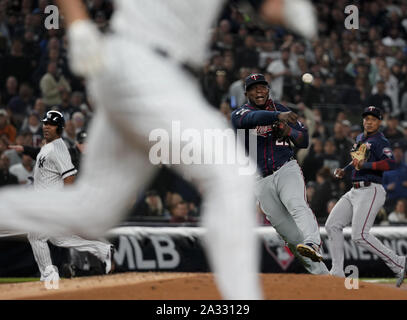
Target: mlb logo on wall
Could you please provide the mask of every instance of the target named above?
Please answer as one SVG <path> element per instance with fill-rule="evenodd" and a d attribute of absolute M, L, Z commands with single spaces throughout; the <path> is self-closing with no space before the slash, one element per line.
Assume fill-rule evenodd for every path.
<path fill-rule="evenodd" d="M 295 258 L 294 256 L 287 246 L 280 246 L 274 247 L 270 246 L 265 243 L 265 246 L 267 251 L 274 259 L 285 272 L 294 260 Z"/>

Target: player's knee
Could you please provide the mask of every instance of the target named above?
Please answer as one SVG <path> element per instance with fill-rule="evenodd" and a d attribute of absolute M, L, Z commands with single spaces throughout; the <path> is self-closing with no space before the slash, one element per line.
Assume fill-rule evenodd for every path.
<path fill-rule="evenodd" d="M 351 235 L 351 239 L 355 244 L 359 245 L 364 243 L 365 241 L 363 236 L 361 232 L 352 232 Z"/>
<path fill-rule="evenodd" d="M 333 234 L 338 232 L 342 232 L 343 230 L 343 228 L 339 225 L 335 224 L 335 223 L 328 220 L 325 225 L 325 229 L 328 235 L 329 236 Z"/>

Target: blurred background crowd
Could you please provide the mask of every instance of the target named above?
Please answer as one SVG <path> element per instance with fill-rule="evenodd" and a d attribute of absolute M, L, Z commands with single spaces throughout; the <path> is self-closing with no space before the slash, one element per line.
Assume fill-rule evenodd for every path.
<path fill-rule="evenodd" d="M 211 105 L 229 119 L 232 111 L 246 102 L 243 83 L 245 77 L 253 72 L 263 73 L 269 81 L 273 98 L 300 114 L 302 121 L 307 125 L 311 139 L 309 148 L 297 150 L 297 158 L 303 169 L 308 201 L 319 222 L 323 224 L 337 200 L 351 187 L 349 178 L 339 181 L 333 178 L 333 169 L 344 166 L 350 161 L 349 151 L 356 136 L 362 132 L 361 114 L 364 107 L 371 105 L 381 108 L 385 115 L 382 130 L 392 145 L 398 168 L 384 174 L 383 184 L 387 192 L 387 200 L 376 220 L 377 224 L 407 223 L 407 143 L 407 1 L 398 0 L 358 1 L 334 0 L 313 1 L 318 12 L 319 26 L 319 37 L 311 41 L 305 41 L 280 26 L 265 26 L 256 18 L 245 12 L 237 1 L 229 0 L 211 33 L 210 52 L 206 63 L 198 75 L 203 93 Z M 71 73 L 67 60 L 67 39 L 63 28 L 47 30 L 44 26 L 46 6 L 53 4 L 51 0 L 0 0 L 0 186 L 12 184 L 28 184 L 33 168 L 33 159 L 7 148 L 11 144 L 40 146 L 42 142 L 41 120 L 48 109 L 55 109 L 63 112 L 66 122 L 63 137 L 69 147 L 76 145 L 78 133 L 85 131 L 92 119 L 93 107 L 86 94 L 84 81 Z M 165 222 L 194 225 L 200 218 L 201 194 L 186 177 L 182 177 L 167 167 L 162 167 L 153 182 L 142 192 L 136 195 L 127 220 L 142 223 Z M 87 0 L 87 5 L 91 16 L 103 32 L 109 32 L 109 20 L 114 8 L 112 0 Z M 344 22 L 347 16 L 344 12 L 346 5 L 356 5 L 359 10 L 359 29 L 345 29 Z M 313 82 L 303 82 L 304 73 L 312 74 Z M 259 223 L 267 223 L 259 212 Z"/>

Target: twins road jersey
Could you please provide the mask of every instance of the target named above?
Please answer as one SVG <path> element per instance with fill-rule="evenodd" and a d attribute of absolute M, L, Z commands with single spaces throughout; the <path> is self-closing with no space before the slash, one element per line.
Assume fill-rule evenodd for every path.
<path fill-rule="evenodd" d="M 378 132 L 370 136 L 367 136 L 363 133 L 359 134 L 356 139 L 356 143 L 360 142 L 365 143 L 367 147 L 370 151 L 370 155 L 366 162 L 361 170 L 355 170 L 352 166 L 348 166 L 349 170 L 352 169 L 352 181 L 368 181 L 376 183 L 382 184 L 383 171 L 392 170 L 395 166 L 395 162 L 393 154 L 389 142 L 385 137 L 382 132 Z"/>
<path fill-rule="evenodd" d="M 238 129 L 256 129 L 257 141 L 257 166 L 262 175 L 265 176 L 272 174 L 274 170 L 278 170 L 281 166 L 294 157 L 294 152 L 289 142 L 276 140 L 272 133 L 272 123 L 278 120 L 278 115 L 282 112 L 291 111 L 281 104 L 268 100 L 265 110 L 259 109 L 249 104 L 244 105 L 233 112 L 231 117 L 233 126 Z M 308 131 L 303 124 L 298 121 L 296 124 L 289 123 L 290 128 L 289 139 L 297 148 L 306 148 L 309 142 Z M 246 132 L 245 143 L 248 149 L 248 132 Z"/>
<path fill-rule="evenodd" d="M 63 180 L 67 177 L 76 174 L 77 172 L 71 161 L 71 158 L 67 146 L 61 138 L 59 138 L 43 146 L 37 156 L 34 171 L 34 188 L 38 190 L 43 189 L 59 189 L 63 188 L 64 184 Z"/>

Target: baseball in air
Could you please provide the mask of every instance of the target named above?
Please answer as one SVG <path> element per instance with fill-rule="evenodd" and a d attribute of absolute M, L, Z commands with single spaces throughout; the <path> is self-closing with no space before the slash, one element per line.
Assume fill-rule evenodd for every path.
<path fill-rule="evenodd" d="M 308 84 L 312 82 L 313 81 L 313 77 L 312 74 L 308 73 L 304 73 L 302 77 L 302 80 L 303 82 Z"/>

